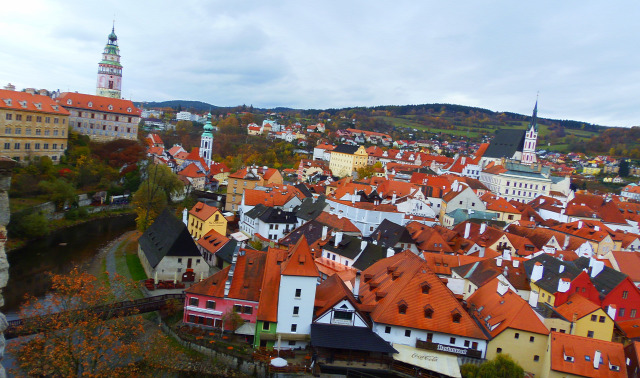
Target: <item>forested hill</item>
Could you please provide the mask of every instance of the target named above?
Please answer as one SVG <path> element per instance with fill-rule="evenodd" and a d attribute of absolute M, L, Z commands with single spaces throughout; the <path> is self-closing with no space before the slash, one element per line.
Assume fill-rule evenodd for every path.
<path fill-rule="evenodd" d="M 134 102 L 135 105 L 139 107 L 141 106 L 146 109 L 157 108 L 171 108 L 175 110 L 186 110 L 203 111 L 207 111 L 210 109 L 216 109 L 220 107 L 203 102 L 199 101 L 183 100 L 169 100 L 171 101 L 151 102 Z"/>

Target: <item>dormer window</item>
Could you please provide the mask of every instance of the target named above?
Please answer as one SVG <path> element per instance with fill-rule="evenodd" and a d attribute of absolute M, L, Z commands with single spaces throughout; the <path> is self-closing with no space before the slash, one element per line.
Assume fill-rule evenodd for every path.
<path fill-rule="evenodd" d="M 27 106 L 27 101 L 19 101 L 19 103 L 22 108 L 26 108 Z"/>
<path fill-rule="evenodd" d="M 4 99 L 4 103 L 5 102 L 7 106 L 12 106 L 12 100 L 10 99 Z"/>
<path fill-rule="evenodd" d="M 369 282 L 372 278 L 373 276 L 370 274 L 365 274 L 364 277 L 364 281 L 365 283 Z"/>
<path fill-rule="evenodd" d="M 434 313 L 434 309 L 430 306 L 432 305 L 426 305 L 424 308 L 424 317 L 430 319 L 432 318 Z"/>
<path fill-rule="evenodd" d="M 88 102 L 88 107 L 92 108 L 91 107 L 93 106 L 92 102 Z"/>
<path fill-rule="evenodd" d="M 72 105 L 72 100 L 70 99 L 67 100 L 67 105 Z"/>
<path fill-rule="evenodd" d="M 127 113 L 128 111 L 129 113 L 132 111 L 131 107 L 128 107 L 127 109 Z"/>
<path fill-rule="evenodd" d="M 452 313 L 452 321 L 455 323 L 460 323 L 462 315 L 456 310 L 455 309 Z"/>
<path fill-rule="evenodd" d="M 398 308 L 399 314 L 406 314 L 408 307 L 407 303 L 403 301 L 402 301 L 398 304 Z"/>
<path fill-rule="evenodd" d="M 421 285 L 422 293 L 425 294 L 429 294 L 431 287 L 427 282 L 423 282 Z"/>
<path fill-rule="evenodd" d="M 111 105 L 109 105 L 108 108 L 108 110 L 113 110 L 113 106 Z"/>
<path fill-rule="evenodd" d="M 35 107 L 40 110 L 41 110 L 42 106 L 41 108 L 41 103 L 34 103 Z"/>

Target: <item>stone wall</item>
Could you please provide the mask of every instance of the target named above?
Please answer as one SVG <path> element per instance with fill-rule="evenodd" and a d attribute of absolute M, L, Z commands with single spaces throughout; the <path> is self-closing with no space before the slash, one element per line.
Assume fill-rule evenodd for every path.
<path fill-rule="evenodd" d="M 10 219 L 10 213 L 8 192 L 10 187 L 12 170 L 16 162 L 9 158 L 0 156 L 0 307 L 4 306 L 4 300 L 2 296 L 2 290 L 7 284 L 9 276 L 9 265 L 5 249 L 5 245 L 7 238 L 7 232 L 6 228 Z M 8 324 L 4 315 L 0 312 L 0 363 L 3 358 L 5 346 L 5 340 L 3 332 L 7 328 Z M 5 370 L 0 364 L 0 378 L 5 378 L 6 374 Z"/>

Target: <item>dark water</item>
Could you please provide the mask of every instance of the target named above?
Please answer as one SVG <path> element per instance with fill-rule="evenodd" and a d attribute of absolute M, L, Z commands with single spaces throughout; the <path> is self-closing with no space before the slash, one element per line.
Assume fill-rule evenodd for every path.
<path fill-rule="evenodd" d="M 3 293 L 5 304 L 2 310 L 5 314 L 17 311 L 26 293 L 38 297 L 44 296 L 50 287 L 50 281 L 47 273 L 67 273 L 75 266 L 86 267 L 101 248 L 117 237 L 128 231 L 135 229 L 135 215 L 127 214 L 108 218 L 98 219 L 69 228 L 57 231 L 44 238 L 30 241 L 25 247 L 7 253 L 10 266 L 8 283 Z"/>

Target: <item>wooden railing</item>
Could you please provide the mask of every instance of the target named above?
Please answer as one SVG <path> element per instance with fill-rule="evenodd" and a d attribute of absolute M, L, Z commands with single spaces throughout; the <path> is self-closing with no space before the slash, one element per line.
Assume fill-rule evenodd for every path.
<path fill-rule="evenodd" d="M 77 312 L 90 312 L 97 315 L 103 319 L 126 316 L 160 310 L 169 300 L 176 300 L 184 304 L 185 293 L 180 294 L 168 294 L 119 302 L 77 310 Z M 8 326 L 4 333 L 6 339 L 10 339 L 16 337 L 40 332 L 47 329 L 50 325 L 51 319 L 54 314 L 24 318 L 8 321 Z M 69 313 L 74 312 L 72 309 Z"/>

